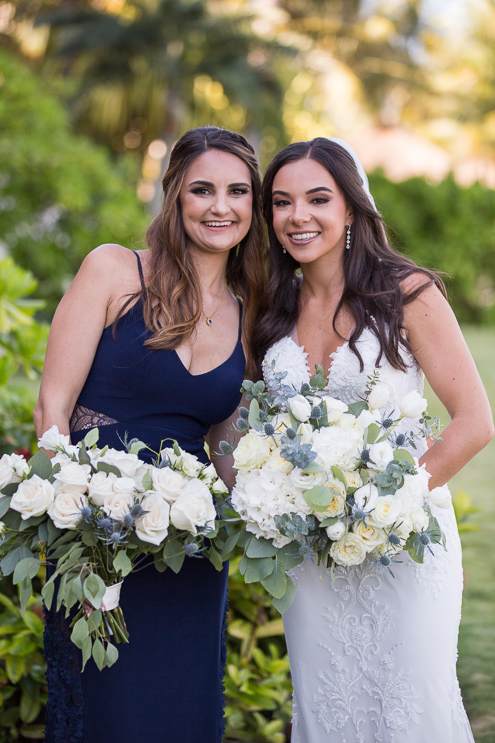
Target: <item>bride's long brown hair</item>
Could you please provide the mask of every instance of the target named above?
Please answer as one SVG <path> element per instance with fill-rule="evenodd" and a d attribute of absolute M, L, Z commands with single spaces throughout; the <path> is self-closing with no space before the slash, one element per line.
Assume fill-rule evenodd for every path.
<path fill-rule="evenodd" d="M 236 248 L 230 250 L 226 268 L 226 280 L 231 291 L 243 301 L 242 329 L 248 353 L 247 374 L 254 374 L 251 350 L 256 310 L 264 295 L 266 286 L 266 238 L 261 207 L 261 179 L 258 162 L 254 150 L 248 141 L 241 134 L 211 126 L 188 130 L 176 143 L 171 153 L 169 165 L 162 181 L 163 203 L 161 211 L 147 228 L 146 241 L 151 251 L 146 287 L 132 295 L 123 306 L 116 321 L 124 314 L 129 305 L 139 297 L 143 298 L 143 316 L 147 329 L 154 334 L 144 343 L 152 349 L 174 350 L 192 335 L 201 315 L 202 301 L 199 277 L 189 250 L 181 213 L 179 195 L 187 167 L 200 155 L 210 150 L 218 150 L 238 156 L 249 169 L 252 188 L 252 221 L 249 231 Z"/>
<path fill-rule="evenodd" d="M 403 371 L 407 368 L 400 352 L 401 346 L 412 354 L 404 325 L 404 306 L 414 300 L 427 286 L 434 284 L 446 295 L 445 287 L 442 280 L 435 272 L 419 267 L 411 260 L 393 250 L 388 243 L 381 216 L 372 205 L 364 189 L 355 163 L 352 157 L 342 146 L 325 138 L 317 138 L 311 141 L 292 144 L 277 154 L 267 169 L 263 184 L 263 209 L 268 228 L 270 259 L 268 294 L 258 312 L 255 343 L 253 351 L 259 375 L 262 361 L 269 347 L 282 338 L 290 334 L 296 323 L 301 309 L 299 285 L 295 272 L 300 266 L 289 254 L 284 252 L 273 227 L 273 206 L 272 193 L 275 176 L 284 165 L 304 159 L 312 159 L 321 164 L 332 176 L 343 193 L 346 204 L 354 212 L 350 249 L 344 251 L 343 262 L 345 286 L 332 321 L 334 332 L 345 341 L 336 329 L 336 317 L 344 306 L 353 316 L 354 328 L 349 339 L 349 346 L 358 358 L 363 371 L 363 362 L 356 343 L 365 327 L 369 328 L 379 341 L 380 349 L 376 364 L 384 356 L 393 367 Z M 416 288 L 405 295 L 401 284 L 409 275 L 420 272 L 426 279 Z"/>

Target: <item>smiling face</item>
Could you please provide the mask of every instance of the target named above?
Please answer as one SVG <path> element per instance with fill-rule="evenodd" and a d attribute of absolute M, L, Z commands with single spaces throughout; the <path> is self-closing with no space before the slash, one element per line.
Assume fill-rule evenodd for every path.
<path fill-rule="evenodd" d="M 211 149 L 196 158 L 187 168 L 179 196 L 183 223 L 190 247 L 211 253 L 225 252 L 237 245 L 247 234 L 251 225 L 252 215 L 252 190 L 250 173 L 247 165 L 238 156 L 216 149 Z"/>
<path fill-rule="evenodd" d="M 303 264 L 315 261 L 330 253 L 342 255 L 345 248 L 346 226 L 353 222 L 352 210 L 347 206 L 342 192 L 327 169 L 317 161 L 309 158 L 305 158 L 282 166 L 274 178 L 272 191 L 273 209 L 273 226 L 279 241 L 296 261 Z"/>

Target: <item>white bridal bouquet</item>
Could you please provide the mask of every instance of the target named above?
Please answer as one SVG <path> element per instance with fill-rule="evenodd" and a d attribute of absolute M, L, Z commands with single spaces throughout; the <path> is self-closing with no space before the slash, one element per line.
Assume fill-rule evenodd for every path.
<path fill-rule="evenodd" d="M 245 433 L 233 452 L 237 476 L 231 502 L 253 536 L 246 542 L 239 569 L 247 582 L 259 581 L 272 596 L 274 604 L 282 614 L 292 603 L 296 588 L 286 571 L 310 557 L 330 567 L 359 565 L 368 555 L 392 574 L 392 566 L 403 549 L 417 562 L 423 563 L 425 549 L 431 550 L 431 545 L 445 541 L 437 521 L 431 514 L 429 503 L 447 507 L 450 497 L 447 487 L 428 490 L 429 474 L 408 449 L 416 449 L 415 438 L 440 439 L 433 433 L 426 410 L 427 401 L 414 391 L 407 394 L 400 403 L 400 412 L 387 414 L 388 388 L 379 382 L 379 371 L 370 376 L 364 399 L 348 405 L 324 394 L 326 383 L 322 367 L 317 366 L 315 376 L 298 391 L 282 383 L 286 373 L 275 374 L 276 388 L 273 395 L 266 390 L 263 382 L 244 381 L 243 388 L 251 408 L 240 408 L 237 429 Z M 415 431 L 393 435 L 402 418 L 419 418 L 420 422 Z M 223 451 L 234 448 L 223 442 Z"/>
<path fill-rule="evenodd" d="M 227 490 L 211 463 L 205 466 L 193 455 L 182 450 L 176 442 L 158 452 L 155 466 L 146 463 L 137 456 L 146 445 L 136 440 L 131 441 L 126 451 L 97 447 L 99 429 L 92 429 L 78 445 L 74 445 L 54 426 L 37 442 L 41 449 L 28 461 L 17 454 L 3 455 L 0 460 L 0 569 L 4 576 L 12 575 L 14 584 L 20 584 L 21 607 L 24 612 L 31 595 L 31 583 L 43 562 L 53 563 L 54 571 L 41 592 L 47 608 L 52 606 L 57 579 L 56 605 L 65 607 L 67 616 L 76 607 L 71 639 L 82 652 L 83 667 L 92 655 L 99 669 L 113 664 L 118 658 L 116 643 L 129 641 L 119 600 L 122 580 L 148 556 L 152 554 L 156 569 L 163 571 L 168 567 L 178 573 L 186 556 L 205 556 L 219 571 L 235 545 L 238 535 L 228 538 L 224 526 L 229 520 L 221 519 Z M 51 460 L 44 449 L 55 452 Z"/>

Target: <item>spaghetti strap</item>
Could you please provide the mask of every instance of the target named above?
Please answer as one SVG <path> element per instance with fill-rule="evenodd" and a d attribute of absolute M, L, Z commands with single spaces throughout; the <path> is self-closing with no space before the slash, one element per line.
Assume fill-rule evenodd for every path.
<path fill-rule="evenodd" d="M 138 251 L 132 251 L 135 255 L 137 260 L 140 279 L 143 291 L 145 289 L 146 289 L 143 272 L 141 260 L 137 252 Z"/>

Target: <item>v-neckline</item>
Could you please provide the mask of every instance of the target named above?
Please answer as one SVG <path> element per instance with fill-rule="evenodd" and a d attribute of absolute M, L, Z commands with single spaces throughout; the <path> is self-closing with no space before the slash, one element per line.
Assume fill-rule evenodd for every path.
<path fill-rule="evenodd" d="M 337 357 L 342 350 L 343 349 L 348 347 L 349 343 L 347 339 L 328 356 L 330 363 L 326 370 L 327 371 L 325 390 L 329 388 L 332 370 Z M 294 328 L 293 333 L 287 336 L 299 350 L 304 360 L 307 372 L 310 379 L 314 374 L 311 370 L 307 360 L 308 353 L 305 351 L 305 347 L 299 344 L 296 327 Z"/>

